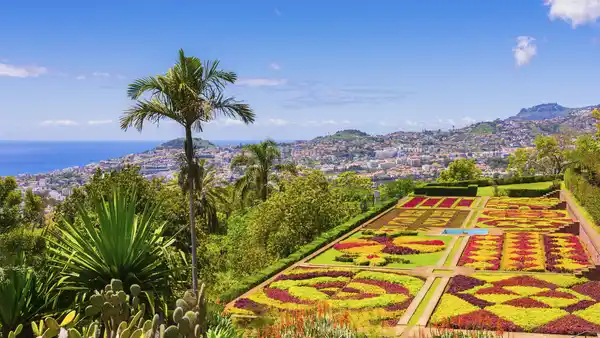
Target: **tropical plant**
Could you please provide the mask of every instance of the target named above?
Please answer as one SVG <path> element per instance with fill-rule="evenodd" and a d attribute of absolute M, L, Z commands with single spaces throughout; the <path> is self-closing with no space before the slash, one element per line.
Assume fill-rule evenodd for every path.
<path fill-rule="evenodd" d="M 4 178 L 0 177 L 0 234 L 16 227 L 21 224 L 22 219 L 20 206 L 22 201 L 21 194 L 17 189 L 18 185 L 13 177 L 8 177 Z"/>
<path fill-rule="evenodd" d="M 209 233 L 215 233 L 219 231 L 219 220 L 217 214 L 218 206 L 226 203 L 227 198 L 223 182 L 216 176 L 216 169 L 212 166 L 207 164 L 205 160 L 193 159 L 192 164 L 195 168 L 191 171 L 185 156 L 180 156 L 179 160 L 180 172 L 178 178 L 178 184 L 184 192 L 189 193 L 190 189 L 190 181 L 188 176 L 193 173 L 196 177 L 193 177 L 194 191 L 197 196 L 196 204 L 198 205 L 199 215 L 202 219 L 203 223 Z"/>
<path fill-rule="evenodd" d="M 160 295 L 169 294 L 169 279 L 171 272 L 167 263 L 167 249 L 172 243 L 174 239 L 164 239 L 163 234 L 165 224 L 154 224 L 158 205 L 148 205 L 140 215 L 135 214 L 137 198 L 136 191 L 115 190 L 111 199 L 96 198 L 94 212 L 98 219 L 95 223 L 83 206 L 79 204 L 80 227 L 65 220 L 56 225 L 48 239 L 48 249 L 53 254 L 50 259 L 52 265 L 59 270 L 64 280 L 64 285 L 68 288 L 83 292 L 101 289 L 114 278 L 120 279 L 127 285 L 137 284 Z"/>
<path fill-rule="evenodd" d="M 163 75 L 152 77 L 141 78 L 129 85 L 128 96 L 132 99 L 137 101 L 135 105 L 124 113 L 120 121 L 122 129 L 126 130 L 133 126 L 141 132 L 146 121 L 157 124 L 162 120 L 171 120 L 181 125 L 185 131 L 185 155 L 190 168 L 194 168 L 193 164 L 194 153 L 192 131 L 201 132 L 205 124 L 220 115 L 230 118 L 239 119 L 246 124 L 254 122 L 255 115 L 248 105 L 240 102 L 232 97 L 224 97 L 223 92 L 226 85 L 235 83 L 238 77 L 235 73 L 219 69 L 219 61 L 208 61 L 203 64 L 199 58 L 186 56 L 183 50 L 179 50 L 179 61 Z M 193 180 L 196 174 L 188 175 L 189 185 L 189 221 L 191 237 L 192 273 L 192 286 L 195 293 L 198 289 L 197 272 L 196 233 L 194 209 L 194 185 Z M 146 94 L 150 94 L 150 99 L 142 97 Z"/>
<path fill-rule="evenodd" d="M 244 169 L 244 174 L 235 184 L 236 189 L 239 193 L 243 200 L 247 199 L 252 192 L 256 198 L 265 201 L 278 179 L 274 171 L 287 172 L 294 174 L 298 173 L 295 165 L 288 163 L 278 163 L 281 159 L 281 154 L 276 143 L 272 140 L 266 140 L 260 143 L 245 145 L 242 150 L 242 152 L 234 157 L 231 162 L 231 168 Z"/>
<path fill-rule="evenodd" d="M 25 256 L 21 254 L 14 256 L 10 266 L 0 269 L 0 324 L 2 337 L 9 337 L 9 332 L 17 329 L 18 325 L 24 325 L 25 332 L 30 332 L 31 328 L 27 323 L 40 317 L 52 308 L 59 294 L 55 289 L 56 281 L 52 275 L 46 276 L 40 276 L 29 267 L 25 265 Z"/>

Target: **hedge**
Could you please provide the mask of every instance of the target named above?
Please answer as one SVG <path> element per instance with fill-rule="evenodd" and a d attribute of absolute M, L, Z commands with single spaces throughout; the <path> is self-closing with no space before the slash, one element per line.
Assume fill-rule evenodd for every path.
<path fill-rule="evenodd" d="M 493 179 L 491 178 L 486 178 L 474 180 L 451 182 L 435 182 L 427 184 L 427 186 L 443 186 L 452 187 L 461 186 L 466 187 L 470 185 L 474 184 L 480 187 L 490 186 L 495 185 L 504 185 L 519 184 L 528 183 L 545 182 L 557 180 L 563 180 L 563 174 L 559 174 L 557 175 L 547 175 L 531 176 L 513 177 Z"/>
<path fill-rule="evenodd" d="M 328 244 L 339 237 L 349 232 L 365 222 L 373 218 L 378 215 L 383 211 L 395 205 L 399 199 L 390 199 L 377 206 L 373 207 L 369 210 L 323 233 L 311 242 L 301 247 L 296 251 L 285 258 L 279 260 L 269 266 L 258 272 L 241 280 L 238 284 L 220 296 L 220 301 L 229 302 L 238 297 L 250 289 L 258 285 L 302 259 Z"/>
<path fill-rule="evenodd" d="M 560 184 L 554 184 L 548 188 L 540 189 L 503 189 L 508 197 L 540 197 L 556 190 L 560 190 Z"/>
<path fill-rule="evenodd" d="M 593 219 L 596 224 L 600 224 L 600 187 L 593 185 L 581 174 L 574 171 L 573 169 L 569 168 L 565 174 L 564 182 L 566 187 L 571 191 L 573 195 Z"/>
<path fill-rule="evenodd" d="M 427 186 L 415 188 L 414 192 L 416 195 L 439 196 L 477 196 L 478 185 L 472 184 L 466 187 L 460 186 Z"/>

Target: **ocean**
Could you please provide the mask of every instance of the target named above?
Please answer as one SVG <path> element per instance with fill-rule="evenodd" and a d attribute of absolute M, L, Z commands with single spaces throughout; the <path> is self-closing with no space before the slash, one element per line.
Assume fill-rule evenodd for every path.
<path fill-rule="evenodd" d="M 42 141 L 0 141 L 0 176 L 13 176 L 25 173 L 33 174 L 42 173 L 74 166 L 81 166 L 91 163 L 121 157 L 128 154 L 145 152 L 159 145 L 164 141 L 72 141 L 64 142 Z M 218 146 L 233 146 L 261 142 L 253 140 L 221 140 L 212 142 Z"/>

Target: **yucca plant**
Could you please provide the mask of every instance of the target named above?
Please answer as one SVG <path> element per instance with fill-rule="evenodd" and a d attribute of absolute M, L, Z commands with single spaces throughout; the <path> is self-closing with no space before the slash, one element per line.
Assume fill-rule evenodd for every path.
<path fill-rule="evenodd" d="M 173 243 L 174 239 L 164 239 L 163 234 L 165 224 L 155 224 L 155 217 L 159 205 L 148 205 L 140 215 L 135 214 L 137 196 L 134 191 L 114 190 L 111 199 L 96 198 L 94 202 L 94 218 L 81 205 L 77 206 L 81 224 L 76 226 L 64 220 L 54 230 L 49 238 L 52 265 L 60 271 L 62 288 L 86 293 L 93 290 L 100 290 L 114 279 L 120 279 L 128 287 L 133 284 L 138 284 L 145 290 L 149 290 L 160 296 L 168 294 L 170 270 L 167 261 L 167 248 Z"/>
<path fill-rule="evenodd" d="M 16 329 L 20 324 L 24 326 L 24 332 L 31 332 L 30 322 L 40 317 L 51 309 L 58 296 L 58 293 L 55 287 L 55 280 L 52 275 L 44 276 L 38 276 L 33 270 L 25 265 L 25 258 L 22 254 L 12 258 L 11 265 L 0 269 L 0 324 L 2 337 L 8 337 L 9 332 Z"/>

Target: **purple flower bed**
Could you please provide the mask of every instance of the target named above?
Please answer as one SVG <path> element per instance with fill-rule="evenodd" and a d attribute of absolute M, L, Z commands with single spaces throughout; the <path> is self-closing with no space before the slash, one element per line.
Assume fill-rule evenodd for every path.
<path fill-rule="evenodd" d="M 480 299 L 470 294 L 462 294 L 458 293 L 460 294 L 454 294 L 458 297 L 470 303 L 483 309 L 483 308 L 493 305 L 493 303 Z"/>
<path fill-rule="evenodd" d="M 564 308 L 564 310 L 570 313 L 588 308 L 590 306 L 596 304 L 596 302 L 594 301 L 586 300 L 582 300 L 582 301 Z"/>
<path fill-rule="evenodd" d="M 582 285 L 575 286 L 573 289 L 575 291 L 588 296 L 596 300 L 596 301 L 600 301 L 600 281 L 591 281 Z"/>
<path fill-rule="evenodd" d="M 250 299 L 246 298 L 240 298 L 234 303 L 234 307 L 241 309 L 248 310 L 253 312 L 257 314 L 262 314 L 267 312 L 268 308 L 263 304 L 258 303 Z"/>
<path fill-rule="evenodd" d="M 264 292 L 269 298 L 288 303 L 305 304 L 313 304 L 314 302 L 307 300 L 300 299 L 289 294 L 288 290 L 283 290 L 275 288 L 270 288 L 266 287 L 268 288 L 264 288 Z"/>
<path fill-rule="evenodd" d="M 333 270 L 329 271 L 322 271 L 318 272 L 318 271 L 302 273 L 297 274 L 283 275 L 278 276 L 276 280 L 301 280 L 314 278 L 321 277 L 352 277 L 355 273 L 351 271 L 346 271 Z"/>
<path fill-rule="evenodd" d="M 587 332 L 591 333 L 600 332 L 600 326 L 589 322 L 581 318 L 574 315 L 568 315 L 553 321 L 537 329 L 536 331 L 542 333 L 570 335 L 578 334 L 583 332 Z"/>
<path fill-rule="evenodd" d="M 462 291 L 468 290 L 476 286 L 480 286 L 485 284 L 485 282 L 468 276 L 459 275 L 453 277 L 447 290 L 447 292 L 451 294 L 455 294 Z"/>
<path fill-rule="evenodd" d="M 373 280 L 369 279 L 356 279 L 352 281 L 354 282 L 373 285 L 383 288 L 388 294 L 401 294 L 410 295 L 409 290 L 402 286 L 401 285 L 384 281 Z"/>

